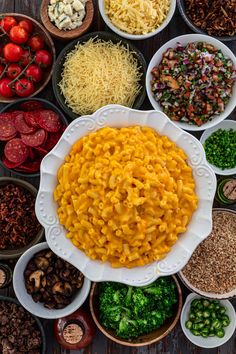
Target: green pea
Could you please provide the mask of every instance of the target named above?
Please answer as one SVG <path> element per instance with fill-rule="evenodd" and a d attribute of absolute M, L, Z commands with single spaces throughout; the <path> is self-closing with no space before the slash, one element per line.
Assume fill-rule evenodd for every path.
<path fill-rule="evenodd" d="M 194 324 L 195 322 L 196 324 L 204 321 L 204 318 L 202 317 L 198 317 L 194 320 Z"/>
<path fill-rule="evenodd" d="M 230 323 L 230 321 L 228 320 L 222 320 L 222 323 L 223 327 L 227 327 Z"/>
<path fill-rule="evenodd" d="M 190 313 L 189 318 L 190 320 L 194 320 L 196 316 L 195 315 L 194 313 Z"/>
<path fill-rule="evenodd" d="M 210 305 L 210 301 L 206 299 L 203 300 L 203 305 L 204 307 L 208 307 Z"/>
<path fill-rule="evenodd" d="M 201 333 L 201 336 L 206 338 L 207 337 L 209 336 L 208 333 Z"/>
<path fill-rule="evenodd" d="M 220 315 L 221 315 L 225 314 L 226 310 L 226 308 L 222 306 L 221 306 L 218 311 Z"/>
<path fill-rule="evenodd" d="M 222 316 L 222 320 L 228 320 L 230 323 L 230 319 L 228 315 L 226 314 Z"/>
<path fill-rule="evenodd" d="M 185 326 L 187 329 L 191 329 L 193 325 L 193 323 L 192 322 L 188 320 L 188 321 L 185 322 Z"/>
<path fill-rule="evenodd" d="M 220 329 L 216 331 L 216 336 L 220 338 L 224 337 L 225 333 L 224 329 Z"/>
<path fill-rule="evenodd" d="M 210 303 L 209 307 L 208 305 L 208 310 L 214 310 L 215 309 L 215 305 L 212 303 Z"/>
<path fill-rule="evenodd" d="M 201 311 L 197 311 L 196 314 L 196 318 L 202 317 L 203 316 L 203 312 Z"/>
<path fill-rule="evenodd" d="M 196 325 L 198 325 L 198 329 L 201 329 L 206 325 L 202 322 L 201 322 Z"/>
<path fill-rule="evenodd" d="M 217 319 L 215 319 L 212 324 L 212 327 L 216 329 L 216 330 L 221 328 L 221 324 L 219 320 Z"/>
<path fill-rule="evenodd" d="M 196 330 L 192 330 L 192 334 L 196 336 L 200 336 L 202 334 L 200 332 Z"/>
<path fill-rule="evenodd" d="M 209 320 L 208 318 L 204 320 L 204 324 L 207 326 L 209 326 L 211 323 L 210 318 Z"/>
<path fill-rule="evenodd" d="M 204 319 L 205 318 L 209 318 L 210 316 L 210 312 L 208 311 L 204 311 L 203 314 Z"/>
<path fill-rule="evenodd" d="M 194 299 L 191 303 L 192 308 L 193 307 L 197 307 L 195 306 L 199 303 L 199 299 Z"/>
<path fill-rule="evenodd" d="M 215 312 L 213 312 L 215 311 L 211 312 L 211 316 L 213 319 L 217 319 L 215 318 L 217 317 Z"/>

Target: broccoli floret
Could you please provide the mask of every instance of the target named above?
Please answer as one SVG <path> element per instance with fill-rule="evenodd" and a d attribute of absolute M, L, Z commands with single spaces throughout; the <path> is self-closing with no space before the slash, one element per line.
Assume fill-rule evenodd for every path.
<path fill-rule="evenodd" d="M 114 329 L 117 335 L 125 339 L 134 338 L 147 333 L 162 326 L 166 319 L 172 316 L 174 309 L 173 305 L 177 302 L 177 296 L 176 285 L 171 277 L 164 277 L 158 279 L 150 285 L 142 287 L 134 287 L 112 282 L 108 282 L 102 283 L 100 287 L 99 302 L 100 315 L 101 323 L 107 328 Z"/>

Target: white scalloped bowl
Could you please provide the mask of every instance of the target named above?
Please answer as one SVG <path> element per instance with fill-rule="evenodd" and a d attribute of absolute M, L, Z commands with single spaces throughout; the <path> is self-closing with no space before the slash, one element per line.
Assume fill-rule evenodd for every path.
<path fill-rule="evenodd" d="M 162 111 L 162 106 L 155 99 L 152 92 L 151 85 L 152 76 L 151 73 L 152 69 L 160 63 L 162 59 L 163 54 L 167 49 L 171 48 L 175 48 L 177 43 L 178 42 L 185 46 L 191 42 L 206 42 L 211 44 L 217 48 L 222 50 L 222 53 L 233 61 L 234 69 L 236 69 L 236 58 L 234 54 L 227 46 L 217 39 L 207 35 L 197 34 L 186 34 L 174 38 L 165 43 L 162 47 L 161 46 L 153 56 L 148 66 L 146 77 L 146 89 L 149 100 L 154 109 Z M 206 129 L 211 128 L 222 121 L 229 116 L 234 109 L 236 105 L 236 80 L 234 83 L 232 96 L 226 106 L 224 111 L 218 115 L 214 115 L 211 120 L 205 123 L 200 127 L 183 122 L 179 122 L 175 121 L 174 124 L 183 129 L 189 131 L 201 131 Z"/>
<path fill-rule="evenodd" d="M 212 227 L 212 208 L 216 187 L 216 178 L 213 171 L 206 161 L 204 150 L 200 142 L 193 136 L 174 125 L 163 112 L 154 111 L 140 111 L 117 105 L 108 105 L 98 110 L 92 115 L 78 118 L 69 125 L 56 145 L 42 161 L 40 185 L 36 201 L 36 214 L 39 221 L 44 227 L 47 241 L 50 248 L 59 256 L 75 266 L 88 278 L 92 281 L 115 281 L 135 286 L 142 286 L 150 283 L 161 276 L 170 275 L 179 271 L 185 266 L 198 244 L 210 234 Z M 167 136 L 186 152 L 189 164 L 192 168 L 196 186 L 196 193 L 199 199 L 199 204 L 191 219 L 186 232 L 182 234 L 172 249 L 163 260 L 154 262 L 146 266 L 129 269 L 125 268 L 112 268 L 110 264 L 92 260 L 83 252 L 76 248 L 66 236 L 66 230 L 59 222 L 57 214 L 57 205 L 53 197 L 53 192 L 57 184 L 57 171 L 64 161 L 65 156 L 69 153 L 74 143 L 84 136 L 105 126 L 120 128 L 134 125 L 149 126 L 162 135 Z"/>

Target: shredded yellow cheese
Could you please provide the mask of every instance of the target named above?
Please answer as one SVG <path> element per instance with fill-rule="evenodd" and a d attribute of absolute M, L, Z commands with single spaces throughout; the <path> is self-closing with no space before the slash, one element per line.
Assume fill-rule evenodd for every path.
<path fill-rule="evenodd" d="M 134 34 L 138 35 L 145 34 L 155 31 L 163 22 L 166 18 L 170 8 L 170 0 L 105 0 L 105 10 L 107 15 L 113 24 L 115 26 L 121 30 L 130 34 Z"/>
<path fill-rule="evenodd" d="M 122 104 L 131 108 L 141 88 L 140 81 L 142 74 L 139 67 L 138 61 L 134 56 L 132 51 L 120 43 L 115 44 L 110 41 L 104 41 L 94 37 L 85 43 L 76 45 L 75 49 L 68 54 L 64 63 L 62 75 L 62 79 L 59 84 L 62 94 L 64 95 L 66 104 L 71 108 L 73 112 L 81 115 L 90 114 L 94 112 L 98 109 L 108 104 Z"/>

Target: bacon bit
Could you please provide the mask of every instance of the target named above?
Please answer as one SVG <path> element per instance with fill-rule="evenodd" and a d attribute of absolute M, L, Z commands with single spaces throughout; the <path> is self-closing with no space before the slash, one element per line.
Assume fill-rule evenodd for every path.
<path fill-rule="evenodd" d="M 225 1 L 219 0 L 185 0 L 185 4 L 186 12 L 189 17 L 196 26 L 206 31 L 209 35 L 218 36 L 234 36 L 236 33 L 236 11 L 235 0 L 229 0 Z"/>
<path fill-rule="evenodd" d="M 162 81 L 167 82 L 168 86 L 169 86 L 174 89 L 179 89 L 179 85 L 177 81 L 178 80 L 176 80 L 170 76 L 161 75 L 161 80 L 164 80 Z"/>
<path fill-rule="evenodd" d="M 40 225 L 37 220 L 34 209 L 35 201 L 35 197 L 27 190 L 19 186 L 11 183 L 0 187 L 0 228 L 1 232 L 0 245 L 0 250 L 12 249 L 16 249 L 21 248 L 29 244 L 40 229 Z"/>

